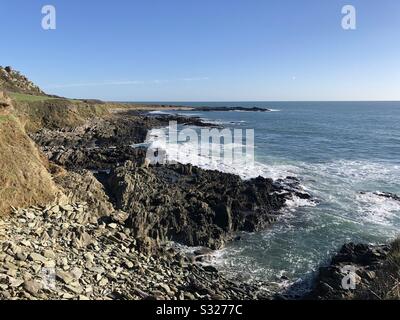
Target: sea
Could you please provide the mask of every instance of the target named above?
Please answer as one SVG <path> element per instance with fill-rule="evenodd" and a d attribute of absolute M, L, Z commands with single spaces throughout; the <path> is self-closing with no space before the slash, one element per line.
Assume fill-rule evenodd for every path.
<path fill-rule="evenodd" d="M 327 264 L 332 256 L 344 243 L 387 243 L 400 235 L 400 201 L 383 197 L 379 193 L 388 192 L 400 195 L 400 102 L 187 102 L 167 102 L 171 104 L 198 107 L 251 107 L 268 108 L 272 112 L 245 112 L 241 111 L 219 112 L 181 111 L 169 112 L 186 116 L 197 116 L 204 120 L 231 129 L 254 129 L 255 161 L 254 166 L 239 165 L 226 165 L 220 162 L 203 164 L 195 153 L 185 158 L 185 162 L 240 175 L 244 180 L 260 176 L 276 179 L 293 176 L 299 179 L 303 188 L 313 196 L 314 201 L 295 199 L 288 201 L 279 221 L 263 232 L 241 234 L 241 240 L 229 243 L 225 248 L 216 252 L 213 257 L 213 262 L 226 276 L 245 281 L 260 281 L 274 283 L 281 288 L 306 287 L 320 266 Z M 170 151 L 167 144 L 159 145 L 158 134 L 148 137 L 148 142 Z M 191 150 L 190 141 L 182 150 Z M 167 113 L 162 110 L 152 113 Z"/>

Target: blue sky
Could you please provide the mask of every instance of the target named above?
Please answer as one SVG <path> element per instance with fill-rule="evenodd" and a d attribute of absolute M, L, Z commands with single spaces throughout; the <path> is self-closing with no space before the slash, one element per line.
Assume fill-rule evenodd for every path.
<path fill-rule="evenodd" d="M 24 73 L 48 92 L 70 97 L 128 101 L 205 101 L 288 100 L 400 100 L 400 1 L 396 0 L 160 0 L 84 0 L 46 0 L 3 0 L 1 4 L 0 34 L 1 38 L 0 65 L 10 65 Z M 45 31 L 41 28 L 41 7 L 48 4 L 55 5 L 57 12 L 57 30 Z M 341 28 L 341 8 L 348 3 L 354 5 L 357 11 L 357 30 L 346 31 Z"/>

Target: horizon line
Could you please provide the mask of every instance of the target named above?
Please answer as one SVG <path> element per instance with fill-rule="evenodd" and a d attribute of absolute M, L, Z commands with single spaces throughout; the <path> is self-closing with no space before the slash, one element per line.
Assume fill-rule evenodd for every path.
<path fill-rule="evenodd" d="M 139 100 L 135 101 L 135 100 L 130 101 L 126 100 L 103 100 L 104 102 L 125 103 L 196 103 L 225 102 L 223 103 L 236 102 L 242 103 L 249 102 L 269 102 L 273 103 L 280 102 L 400 102 L 400 98 L 399 100 L 143 100 L 139 101 Z"/>

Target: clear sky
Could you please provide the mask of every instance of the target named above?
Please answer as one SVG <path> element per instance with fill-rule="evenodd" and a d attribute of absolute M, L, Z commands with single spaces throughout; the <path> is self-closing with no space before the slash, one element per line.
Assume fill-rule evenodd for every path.
<path fill-rule="evenodd" d="M 400 100 L 400 0 L 157 0 L 45 0 L 2 0 L 0 6 L 1 13 L 0 26 L 1 43 L 0 54 L 0 65 L 11 65 L 25 74 L 49 93 L 78 98 L 95 98 L 126 101 L 198 101 L 293 100 Z M 341 27 L 342 7 L 347 4 L 354 5 L 357 11 L 357 30 L 346 31 Z M 47 4 L 55 5 L 57 12 L 57 30 L 43 31 L 41 7 Z"/>

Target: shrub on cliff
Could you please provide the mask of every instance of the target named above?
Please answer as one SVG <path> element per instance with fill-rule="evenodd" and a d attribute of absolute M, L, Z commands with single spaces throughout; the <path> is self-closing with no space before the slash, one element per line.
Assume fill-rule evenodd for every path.
<path fill-rule="evenodd" d="M 376 272 L 376 277 L 366 292 L 360 295 L 360 298 L 376 299 L 383 300 L 400 300 L 400 237 L 391 244 L 391 249 L 384 264 L 383 264 L 381 269 Z"/>

